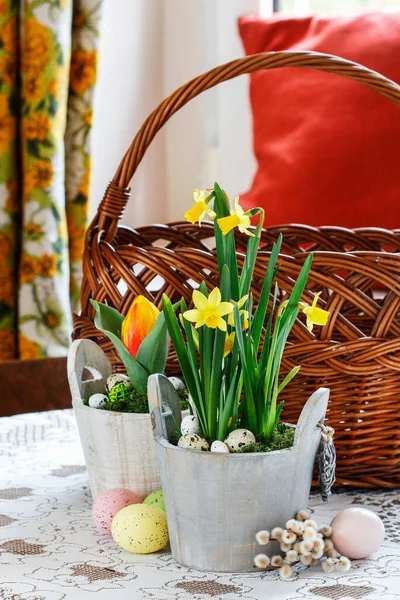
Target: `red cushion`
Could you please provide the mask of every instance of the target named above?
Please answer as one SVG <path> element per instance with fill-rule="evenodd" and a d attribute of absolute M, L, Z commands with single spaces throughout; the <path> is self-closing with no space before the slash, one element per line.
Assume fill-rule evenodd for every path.
<path fill-rule="evenodd" d="M 336 75 L 305 69 L 285 68 L 251 74 L 250 91 L 254 128 L 254 147 L 258 168 L 250 191 L 240 197 L 244 207 L 263 206 L 266 211 L 266 224 L 303 223 L 310 225 L 338 225 L 348 227 L 378 226 L 391 229 L 400 228 L 400 110 L 388 100 L 363 85 Z M 381 14 L 375 13 L 349 18 L 275 18 L 264 20 L 254 17 L 242 17 L 238 23 L 246 54 L 283 50 L 310 50 L 337 55 L 362 64 L 400 83 L 400 14 Z"/>

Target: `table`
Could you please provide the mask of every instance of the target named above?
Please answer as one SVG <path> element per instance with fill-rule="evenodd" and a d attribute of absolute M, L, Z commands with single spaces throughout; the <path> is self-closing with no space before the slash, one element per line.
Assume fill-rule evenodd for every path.
<path fill-rule="evenodd" d="M 97 532 L 91 518 L 91 499 L 85 467 L 72 410 L 20 415 L 0 419 L 0 600 L 79 600 L 92 598 L 96 600 L 237 600 L 291 600 L 314 599 L 344 600 L 365 598 L 369 600 L 400 600 L 400 490 L 363 491 L 350 489 L 334 494 L 329 504 L 323 504 L 317 494 L 312 495 L 310 503 L 316 518 L 327 523 L 341 508 L 363 505 L 376 511 L 385 522 L 386 538 L 380 550 L 367 560 L 353 562 L 353 568 L 347 573 L 324 574 L 319 567 L 298 567 L 292 580 L 282 582 L 276 572 L 217 574 L 201 572 L 178 566 L 167 552 L 144 556 L 132 555 L 117 547 L 113 540 Z"/>

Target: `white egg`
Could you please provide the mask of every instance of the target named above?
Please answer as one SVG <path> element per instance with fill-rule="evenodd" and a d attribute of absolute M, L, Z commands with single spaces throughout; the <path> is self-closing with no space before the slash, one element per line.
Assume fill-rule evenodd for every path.
<path fill-rule="evenodd" d="M 244 447 L 255 443 L 256 439 L 252 432 L 248 430 L 244 429 L 238 429 L 233 431 L 229 434 L 225 440 L 225 443 L 231 452 L 236 452 Z"/>
<path fill-rule="evenodd" d="M 186 387 L 184 382 L 180 379 L 176 377 L 172 376 L 167 378 L 169 379 L 169 380 L 175 389 L 175 390 L 180 391 L 185 389 Z"/>
<path fill-rule="evenodd" d="M 101 393 L 97 393 L 92 395 L 91 395 L 88 402 L 89 407 L 94 408 L 100 408 L 104 406 L 108 403 L 108 399 L 107 396 Z"/>
<path fill-rule="evenodd" d="M 130 381 L 128 376 L 120 373 L 116 373 L 111 375 L 107 378 L 105 385 L 106 390 L 108 393 L 117 385 L 123 383 L 128 389 L 132 389 L 133 387 Z"/>
<path fill-rule="evenodd" d="M 200 429 L 198 420 L 196 416 L 194 415 L 187 415 L 182 419 L 181 426 L 181 431 L 182 435 L 191 434 L 198 434 L 200 433 Z"/>
<path fill-rule="evenodd" d="M 211 452 L 220 453 L 229 453 L 229 449 L 227 445 L 224 442 L 217 440 L 213 442 L 211 446 Z"/>
<path fill-rule="evenodd" d="M 199 435 L 195 434 L 186 434 L 181 437 L 178 442 L 178 446 L 181 448 L 205 451 L 209 451 L 209 445 L 206 439 Z"/>

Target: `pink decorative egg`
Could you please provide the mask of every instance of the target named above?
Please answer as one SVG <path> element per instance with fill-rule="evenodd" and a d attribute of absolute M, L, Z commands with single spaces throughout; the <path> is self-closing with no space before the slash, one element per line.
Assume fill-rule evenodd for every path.
<path fill-rule="evenodd" d="M 94 504 L 92 512 L 93 518 L 100 532 L 111 535 L 111 523 L 113 518 L 119 511 L 128 506 L 134 504 L 142 503 L 142 498 L 133 492 L 122 488 L 116 488 L 104 492 L 100 495 Z"/>
<path fill-rule="evenodd" d="M 378 549 L 382 543 L 384 538 L 384 526 L 382 520 L 373 512 L 364 508 L 352 507 L 341 512 L 334 518 L 331 524 L 332 531 L 331 538 L 335 548 L 339 553 L 351 559 L 357 559 L 366 558 Z"/>

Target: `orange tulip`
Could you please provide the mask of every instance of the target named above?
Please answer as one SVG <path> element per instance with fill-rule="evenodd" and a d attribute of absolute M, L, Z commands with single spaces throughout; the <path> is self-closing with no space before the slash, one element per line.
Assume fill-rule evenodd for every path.
<path fill-rule="evenodd" d="M 134 300 L 122 324 L 121 337 L 122 342 L 127 348 L 133 357 L 136 357 L 139 347 L 148 334 L 151 332 L 155 325 L 160 311 L 156 308 L 157 307 L 143 296 L 139 295 Z"/>

